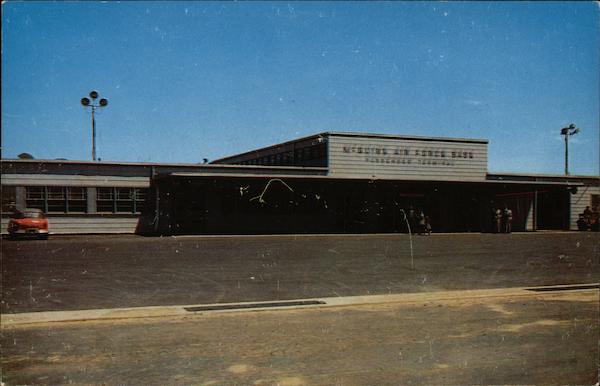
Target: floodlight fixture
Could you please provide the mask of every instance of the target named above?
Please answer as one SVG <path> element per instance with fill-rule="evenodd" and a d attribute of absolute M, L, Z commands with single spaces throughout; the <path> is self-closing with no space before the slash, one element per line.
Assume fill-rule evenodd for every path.
<path fill-rule="evenodd" d="M 102 107 L 106 107 L 108 104 L 108 100 L 104 98 L 100 99 L 98 104 L 94 104 L 94 101 L 98 98 L 99 94 L 97 91 L 94 90 L 89 93 L 89 96 L 92 100 L 86 97 L 81 99 L 81 104 L 85 107 L 91 107 L 92 127 L 92 157 L 93 161 L 96 161 L 96 137 L 95 112 L 96 108 Z"/>
<path fill-rule="evenodd" d="M 560 134 L 564 136 L 565 140 L 565 175 L 569 175 L 568 164 L 568 138 L 571 136 L 576 134 L 580 132 L 580 131 L 579 127 L 578 129 L 575 124 L 570 124 L 570 125 L 561 129 Z"/>

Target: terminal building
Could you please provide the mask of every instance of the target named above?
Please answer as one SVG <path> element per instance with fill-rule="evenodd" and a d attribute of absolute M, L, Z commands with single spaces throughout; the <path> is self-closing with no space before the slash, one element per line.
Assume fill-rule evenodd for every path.
<path fill-rule="evenodd" d="M 326 132 L 216 160 L 209 164 L 176 164 L 2 159 L 2 230 L 4 234 L 10 212 L 16 208 L 40 208 L 48 215 L 51 233 L 135 233 L 147 235 L 301 233 L 379 233 L 408 231 L 404 215 L 410 209 L 422 211 L 430 218 L 433 232 L 493 232 L 495 209 L 507 207 L 513 211 L 513 231 L 558 230 L 576 230 L 579 215 L 588 206 L 596 211 L 600 203 L 600 177 L 588 176 L 493 173 L 488 172 L 488 140 L 478 139 L 444 138 L 335 132 Z"/>

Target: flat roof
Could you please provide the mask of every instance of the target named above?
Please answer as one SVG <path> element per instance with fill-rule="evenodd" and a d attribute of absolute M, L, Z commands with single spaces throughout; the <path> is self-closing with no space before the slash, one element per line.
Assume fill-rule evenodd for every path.
<path fill-rule="evenodd" d="M 518 181 L 496 180 L 472 181 L 421 180 L 385 179 L 380 178 L 350 177 L 335 177 L 324 175 L 297 175 L 275 174 L 256 174 L 234 173 L 213 173 L 181 172 L 173 172 L 159 175 L 158 177 L 193 178 L 209 178 L 213 177 L 226 178 L 262 178 L 281 179 L 285 178 L 297 179 L 302 178 L 307 179 L 330 180 L 340 180 L 357 181 L 355 180 L 372 181 L 403 182 L 418 183 L 470 184 L 493 185 L 503 184 L 518 185 L 551 186 L 563 186 L 567 187 L 580 186 L 584 184 L 565 181 L 554 182 L 544 181 Z"/>
<path fill-rule="evenodd" d="M 30 164 L 43 163 L 60 164 L 95 166 L 133 166 L 177 167 L 189 168 L 208 169 L 249 169 L 260 168 L 265 170 L 272 169 L 276 170 L 311 171 L 327 171 L 327 167 L 297 166 L 258 165 L 209 164 L 211 163 L 204 164 L 186 163 L 167 163 L 145 162 L 106 161 L 89 161 L 67 160 L 45 159 L 1 159 L 0 163 L 19 163 Z"/>
<path fill-rule="evenodd" d="M 328 172 L 328 167 L 284 166 L 214 164 L 170 163 L 141 162 L 96 161 L 31 159 L 0 159 L 1 163 L 33 164 L 40 163 L 94 166 L 140 166 L 164 168 L 175 167 L 198 170 L 193 172 L 178 172 L 174 174 L 217 176 L 260 177 L 271 176 L 275 178 L 282 176 L 289 178 L 300 178 L 313 177 L 335 179 L 354 179 L 377 180 L 377 178 L 336 178 L 324 175 Z M 576 181 L 571 180 L 586 180 L 600 183 L 600 176 L 580 175 L 514 173 L 506 172 L 488 172 L 486 175 L 488 179 L 481 182 L 498 183 L 511 183 L 556 185 L 577 186 Z M 351 133 L 344 133 L 334 132 L 333 135 L 354 135 Z M 319 134 L 301 139 L 319 138 Z M 538 178 L 556 180 L 558 181 L 539 181 Z M 423 182 L 423 180 L 397 180 L 401 181 L 414 181 Z M 285 172 L 293 172 L 298 174 L 285 174 Z M 272 171 L 271 175 L 264 173 Z"/>
<path fill-rule="evenodd" d="M 451 137 L 441 137 L 421 136 L 411 135 L 389 134 L 366 133 L 348 132 L 334 131 L 321 134 L 324 135 L 340 136 L 353 137 L 378 138 L 389 139 L 397 139 L 412 140 L 429 141 L 452 142 L 463 142 L 474 143 L 487 144 L 490 142 L 486 139 L 465 138 Z"/>
<path fill-rule="evenodd" d="M 496 177 L 500 177 L 500 178 L 505 176 L 509 177 L 534 178 L 545 178 L 568 179 L 593 179 L 600 180 L 600 176 L 588 175 L 573 175 L 557 174 L 529 173 L 500 172 L 487 172 L 487 176 Z"/>
<path fill-rule="evenodd" d="M 110 161 L 100 161 L 78 160 L 56 159 L 1 159 L 0 162 L 5 163 L 13 162 L 24 163 L 42 163 L 65 164 L 101 165 L 133 166 L 160 166 L 191 167 L 211 167 L 210 163 L 169 163 L 147 162 Z"/>

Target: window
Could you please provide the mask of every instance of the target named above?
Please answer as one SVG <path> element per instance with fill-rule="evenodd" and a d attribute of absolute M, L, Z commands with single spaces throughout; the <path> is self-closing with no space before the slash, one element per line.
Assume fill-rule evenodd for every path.
<path fill-rule="evenodd" d="M 87 189 L 82 187 L 61 187 L 51 186 L 49 187 L 26 187 L 26 206 L 29 208 L 36 208 L 48 213 L 85 213 L 87 210 Z"/>
<path fill-rule="evenodd" d="M 598 194 L 592 194 L 591 197 L 591 207 L 596 209 L 596 210 L 600 208 L 600 195 Z"/>
<path fill-rule="evenodd" d="M 121 187 L 120 188 L 113 187 L 109 188 L 97 188 L 97 212 L 114 213 L 140 213 L 143 209 L 146 199 L 147 190 L 145 189 Z"/>
<path fill-rule="evenodd" d="M 114 188 L 97 188 L 97 212 L 107 212 L 111 213 L 115 211 L 114 204 Z"/>
<path fill-rule="evenodd" d="M 30 209 L 25 211 L 16 210 L 11 216 L 11 218 L 18 219 L 30 218 L 37 219 L 42 219 L 46 218 L 42 211 Z"/>
<path fill-rule="evenodd" d="M 142 189 L 136 188 L 138 189 L 134 189 L 134 212 L 137 213 L 141 213 L 143 210 L 145 206 L 147 193 L 148 189 Z"/>
<path fill-rule="evenodd" d="M 47 212 L 45 197 L 45 187 L 26 187 L 26 207 L 40 209 Z"/>
<path fill-rule="evenodd" d="M 61 187 L 46 187 L 47 207 L 47 212 L 67 212 L 66 206 L 66 202 L 65 189 L 67 188 Z"/>
<path fill-rule="evenodd" d="M 79 187 L 68 187 L 66 191 L 67 195 L 67 211 L 71 213 L 74 212 L 85 213 L 87 210 L 87 188 Z"/>
<path fill-rule="evenodd" d="M 134 213 L 133 204 L 134 199 L 133 194 L 133 188 L 115 188 L 116 194 L 115 193 L 116 200 L 116 211 L 119 212 Z"/>
<path fill-rule="evenodd" d="M 284 165 L 293 165 L 293 152 L 291 151 L 287 151 L 289 152 L 284 153 Z"/>

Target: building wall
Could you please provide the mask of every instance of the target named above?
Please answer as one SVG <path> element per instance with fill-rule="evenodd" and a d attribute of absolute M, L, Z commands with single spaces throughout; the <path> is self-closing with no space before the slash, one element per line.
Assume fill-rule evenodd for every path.
<path fill-rule="evenodd" d="M 36 203 L 38 208 L 45 211 L 50 223 L 51 234 L 72 233 L 149 233 L 155 226 L 155 189 L 149 189 L 153 176 L 185 172 L 227 175 L 231 174 L 284 175 L 326 175 L 326 169 L 306 167 L 300 168 L 281 167 L 218 165 L 125 163 L 44 160 L 2 160 L 0 164 L 2 175 L 1 185 L 2 193 L 2 209 L 0 225 L 0 232 L 5 235 L 10 214 L 15 207 L 21 209 Z M 136 196 L 135 203 L 120 206 L 116 196 L 124 192 L 127 199 L 128 192 Z M 50 205 L 50 196 L 58 192 L 64 195 L 65 206 Z M 73 197 L 75 192 L 81 196 L 76 206 L 71 206 L 68 197 Z M 32 201 L 33 192 L 46 198 Z M 106 200 L 106 193 L 112 191 L 115 198 Z M 145 199 L 140 201 L 139 193 Z"/>
<path fill-rule="evenodd" d="M 569 193 L 565 193 L 564 198 L 564 205 L 560 204 L 563 200 L 558 196 L 550 197 L 544 188 L 538 193 L 538 214 L 537 229 L 549 229 L 543 225 L 548 222 L 549 217 L 555 217 L 549 221 L 554 224 L 550 229 L 564 229 L 577 230 L 577 223 L 578 215 L 582 213 L 586 206 L 593 208 L 592 200 L 592 196 L 596 195 L 600 201 L 600 178 L 596 176 L 566 175 L 532 174 L 508 173 L 488 173 L 487 180 L 492 180 L 517 181 L 524 182 L 528 181 L 542 183 L 560 183 L 565 184 Z M 558 224 L 556 218 L 564 215 L 564 219 Z M 533 223 L 533 217 L 531 217 L 530 222 Z M 555 212 L 560 213 L 552 215 Z"/>
<path fill-rule="evenodd" d="M 78 216 L 64 216 L 48 215 L 49 229 L 51 234 L 92 234 L 109 233 L 113 234 L 120 233 L 135 233 L 140 217 L 139 215 L 133 215 L 125 217 Z M 9 220 L 8 218 L 2 218 L 1 223 L 2 234 L 6 234 L 7 225 Z"/>
<path fill-rule="evenodd" d="M 317 167 L 327 167 L 327 154 L 326 135 L 318 135 L 267 147 L 213 161 L 211 164 L 248 165 L 277 166 L 294 166 Z"/>
<path fill-rule="evenodd" d="M 592 200 L 592 195 L 600 195 L 600 186 L 586 186 L 577 188 L 577 193 L 571 195 L 570 204 L 570 230 L 577 230 L 577 225 L 578 215 L 582 213 L 587 205 L 591 208 L 593 207 Z"/>
<path fill-rule="evenodd" d="M 329 150 L 329 175 L 333 177 L 352 178 L 367 178 L 409 180 L 451 181 L 485 181 L 487 170 L 487 142 L 483 141 L 424 139 L 412 139 L 332 135 L 328 138 Z"/>
<path fill-rule="evenodd" d="M 49 223 L 49 230 L 51 234 L 87 233 L 134 233 L 138 227 L 138 223 L 141 216 L 140 212 L 143 202 L 138 197 L 133 205 L 133 200 L 118 200 L 114 193 L 112 200 L 108 200 L 108 208 L 99 214 L 97 205 L 98 191 L 115 189 L 124 189 L 128 192 L 144 190 L 144 202 L 146 196 L 145 192 L 150 184 L 150 177 L 127 177 L 106 175 L 102 176 L 41 174 L 3 174 L 2 181 L 3 200 L 2 217 L 0 224 L 0 230 L 2 234 L 6 234 L 10 207 L 21 209 L 28 207 L 36 207 L 30 203 L 35 202 L 39 204 L 46 203 L 39 208 L 47 212 Z M 47 210 L 49 198 L 47 191 L 43 199 L 33 201 L 27 197 L 27 191 L 35 188 L 39 192 L 46 190 L 61 190 L 65 195 L 67 190 L 73 188 L 77 189 L 84 188 L 85 198 L 80 202 L 75 211 L 69 211 L 68 204 L 62 209 L 53 212 Z M 68 201 L 67 197 L 63 200 L 54 200 L 62 203 Z M 119 202 L 125 206 L 120 208 Z M 134 206 L 139 204 L 140 208 Z"/>
<path fill-rule="evenodd" d="M 125 177 L 105 175 L 90 176 L 78 175 L 35 174 L 4 174 L 2 177 L 2 186 L 57 186 L 80 187 L 123 187 L 146 188 L 150 186 L 150 177 Z"/>
<path fill-rule="evenodd" d="M 299 179 L 293 186 L 295 194 L 301 194 L 297 201 L 309 209 L 327 200 L 327 210 L 321 214 L 323 226 L 314 230 L 339 229 L 360 233 L 389 228 L 396 220 L 387 215 L 401 207 L 422 206 L 431 215 L 440 231 L 470 231 L 485 230 L 488 226 L 488 207 L 482 202 L 491 198 L 509 205 L 515 214 L 515 230 L 534 230 L 533 193 L 537 187 L 518 187 L 516 182 L 561 184 L 544 188 L 552 192 L 541 198 L 537 210 L 560 214 L 560 221 L 548 228 L 543 227 L 538 214 L 537 229 L 576 229 L 577 216 L 588 206 L 592 207 L 591 194 L 600 195 L 600 178 L 578 176 L 487 174 L 487 140 L 472 140 L 371 135 L 356 135 L 345 133 L 324 133 L 320 135 L 224 159 L 222 163 L 258 161 L 257 156 L 274 156 L 273 162 L 300 164 L 307 160 L 303 150 L 328 147 L 309 158 L 329 167 L 300 167 L 235 165 L 143 164 L 96 163 L 72 161 L 2 160 L 2 212 L 1 231 L 5 233 L 8 218 L 6 209 L 12 202 L 21 208 L 26 207 L 28 187 L 74 189 L 85 190 L 85 205 L 79 205 L 78 213 L 66 210 L 62 213 L 48 213 L 51 233 L 131 233 L 145 229 L 151 231 L 158 227 L 154 213 L 155 198 L 150 197 L 154 189 L 148 189 L 152 179 L 182 173 L 214 175 L 217 186 L 227 179 L 223 176 L 263 175 L 267 179 L 274 175 L 334 177 L 322 183 L 322 189 L 316 192 L 317 180 L 304 183 Z M 134 209 L 128 213 L 116 209 L 110 214 L 100 208 L 99 193 L 109 188 L 146 189 L 147 210 L 142 213 Z M 230 214 L 214 211 L 215 202 L 227 202 L 220 192 L 211 197 L 207 188 L 207 219 L 225 229 L 231 226 Z M 259 195 L 267 180 L 256 185 L 252 179 L 226 191 L 237 197 L 249 186 L 258 190 L 252 194 Z M 170 211 L 168 205 L 176 206 L 178 202 L 166 199 L 160 203 L 160 222 L 169 224 Z M 486 182 L 504 180 L 508 186 L 483 184 L 471 189 L 470 197 L 460 182 Z M 295 217 L 307 217 L 298 223 L 298 229 L 304 229 L 312 216 L 301 207 L 293 210 Z M 331 210 L 344 211 L 343 216 L 337 213 L 335 218 L 344 218 L 343 224 L 329 224 Z M 278 215 L 272 214 L 273 218 L 267 216 L 263 228 L 268 234 Z M 232 205 L 224 205 L 225 210 L 240 213 L 239 203 L 231 198 Z M 566 190 L 570 183 L 581 185 L 576 194 L 569 195 Z M 183 212 L 189 212 L 189 196 L 179 201 Z M 382 199 L 390 208 L 380 213 L 370 206 L 380 206 Z M 281 207 L 290 203 L 283 188 Z M 371 179 L 383 180 L 379 191 Z M 475 203 L 476 198 L 480 214 L 472 214 Z M 335 199 L 323 199 L 334 191 Z M 204 214 L 200 213 L 189 221 L 196 221 Z M 361 190 L 355 187 L 361 184 L 368 184 Z M 308 206 L 309 197 L 317 201 Z M 281 184 L 273 184 L 272 188 L 281 188 Z M 549 203 L 555 208 L 548 211 Z M 389 183 L 398 185 L 390 189 Z M 465 208 L 458 211 L 450 207 Z"/>

